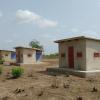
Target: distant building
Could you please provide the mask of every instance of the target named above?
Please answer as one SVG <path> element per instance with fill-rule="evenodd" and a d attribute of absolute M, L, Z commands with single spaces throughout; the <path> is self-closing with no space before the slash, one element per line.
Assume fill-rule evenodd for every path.
<path fill-rule="evenodd" d="M 16 51 L 16 62 L 19 64 L 32 64 L 40 62 L 42 58 L 42 50 L 40 49 L 34 48 L 20 47 L 15 47 Z"/>
<path fill-rule="evenodd" d="M 14 51 L 6 50 L 0 50 L 0 59 L 2 59 L 6 62 L 15 62 L 16 60 L 16 53 Z"/>
<path fill-rule="evenodd" d="M 77 37 L 65 39 L 54 41 L 59 44 L 59 69 L 64 70 L 62 71 L 70 72 L 68 73 L 72 74 L 85 77 L 88 76 L 95 75 L 99 74 L 100 76 L 100 40 L 98 39 L 90 38 L 82 36 L 78 37 Z"/>

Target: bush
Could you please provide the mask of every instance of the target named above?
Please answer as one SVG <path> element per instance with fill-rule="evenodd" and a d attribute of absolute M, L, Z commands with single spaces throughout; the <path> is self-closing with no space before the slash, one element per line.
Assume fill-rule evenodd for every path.
<path fill-rule="evenodd" d="M 1 75 L 3 70 L 1 66 L 0 68 L 0 73 Z"/>
<path fill-rule="evenodd" d="M 13 78 L 17 78 L 21 76 L 22 75 L 24 71 L 23 68 L 17 67 L 13 68 L 12 69 L 12 74 Z"/>
<path fill-rule="evenodd" d="M 4 60 L 2 59 L 0 59 L 0 64 L 3 64 Z"/>

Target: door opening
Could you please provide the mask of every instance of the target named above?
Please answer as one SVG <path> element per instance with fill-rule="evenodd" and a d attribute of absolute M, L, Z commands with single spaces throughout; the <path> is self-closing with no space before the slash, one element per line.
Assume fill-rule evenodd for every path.
<path fill-rule="evenodd" d="M 73 70 L 74 66 L 74 48 L 75 47 L 71 46 L 69 47 L 68 48 L 68 62 L 69 68 L 72 68 Z"/>

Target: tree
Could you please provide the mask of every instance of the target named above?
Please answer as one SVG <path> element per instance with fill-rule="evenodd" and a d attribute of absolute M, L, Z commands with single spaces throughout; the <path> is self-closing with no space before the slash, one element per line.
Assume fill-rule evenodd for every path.
<path fill-rule="evenodd" d="M 40 42 L 36 40 L 32 40 L 29 44 L 29 46 L 31 46 L 33 48 L 43 49 L 43 47 L 40 43 Z"/>

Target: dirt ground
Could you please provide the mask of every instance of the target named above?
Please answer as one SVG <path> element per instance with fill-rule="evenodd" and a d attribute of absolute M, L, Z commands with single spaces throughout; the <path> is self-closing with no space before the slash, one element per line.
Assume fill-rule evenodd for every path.
<path fill-rule="evenodd" d="M 87 78 L 80 78 L 75 76 L 69 75 L 69 77 L 65 75 L 52 76 L 47 74 L 46 69 L 47 68 L 53 67 L 57 67 L 58 65 L 58 61 L 59 60 L 55 59 L 43 60 L 43 62 L 39 64 L 30 65 L 24 66 L 20 66 L 24 68 L 24 73 L 20 78 L 16 79 L 12 79 L 11 76 L 11 70 L 12 66 L 6 66 L 0 65 L 3 66 L 3 72 L 1 76 L 0 74 L 0 100 L 100 100 L 100 79 L 99 77 Z"/>

